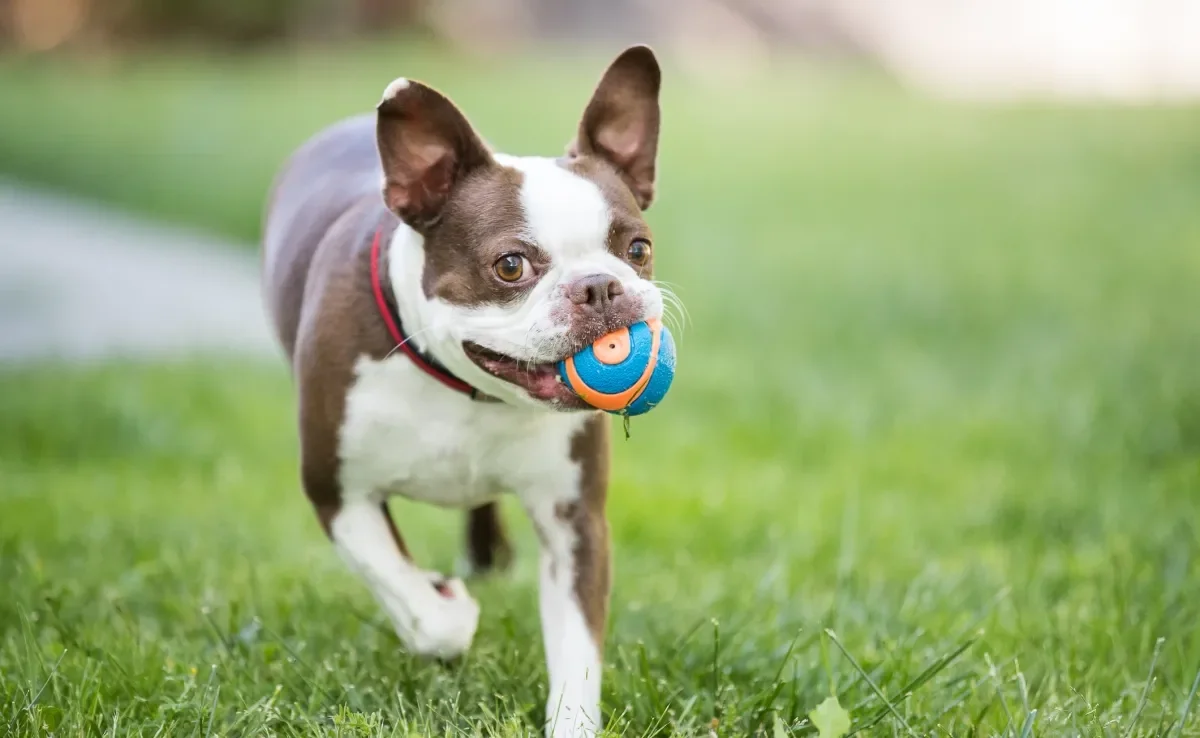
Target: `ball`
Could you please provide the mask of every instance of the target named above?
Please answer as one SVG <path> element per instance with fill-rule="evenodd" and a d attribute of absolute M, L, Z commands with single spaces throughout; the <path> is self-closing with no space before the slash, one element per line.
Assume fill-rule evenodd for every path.
<path fill-rule="evenodd" d="M 561 379 L 588 404 L 613 414 L 630 416 L 643 414 L 660 404 L 673 381 L 676 358 L 674 341 L 669 330 L 656 318 L 608 333 L 588 347 L 559 363 L 558 369 Z"/>

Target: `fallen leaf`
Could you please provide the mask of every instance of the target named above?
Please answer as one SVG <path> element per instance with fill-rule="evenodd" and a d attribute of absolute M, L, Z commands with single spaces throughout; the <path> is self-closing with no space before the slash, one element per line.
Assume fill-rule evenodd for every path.
<path fill-rule="evenodd" d="M 809 719 L 817 729 L 819 738 L 842 738 L 848 732 L 851 722 L 850 715 L 840 704 L 835 696 L 830 696 L 809 713 Z"/>

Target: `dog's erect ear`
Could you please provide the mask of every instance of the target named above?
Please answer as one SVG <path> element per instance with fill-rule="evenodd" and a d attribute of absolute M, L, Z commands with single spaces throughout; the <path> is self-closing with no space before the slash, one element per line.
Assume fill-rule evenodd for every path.
<path fill-rule="evenodd" d="M 394 81 L 387 88 L 377 108 L 377 140 L 385 177 L 384 196 L 387 207 L 418 231 L 424 231 L 437 223 L 442 210 L 455 186 L 472 171 L 492 163 L 492 158 L 483 142 L 460 111 L 442 94 L 423 84 L 402 78 Z"/>
<path fill-rule="evenodd" d="M 584 112 L 576 138 L 567 148 L 570 156 L 589 155 L 604 159 L 615 167 L 632 191 L 640 207 L 645 210 L 653 201 L 660 120 L 659 94 L 661 83 L 661 70 L 653 52 L 648 46 L 633 46 L 621 53 L 607 69 Z"/>

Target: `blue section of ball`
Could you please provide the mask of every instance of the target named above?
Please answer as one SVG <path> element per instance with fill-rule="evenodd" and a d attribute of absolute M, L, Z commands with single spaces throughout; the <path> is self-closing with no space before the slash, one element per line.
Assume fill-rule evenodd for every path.
<path fill-rule="evenodd" d="M 575 369 L 585 384 L 594 390 L 606 394 L 615 394 L 629 389 L 641 378 L 649 361 L 654 338 L 649 327 L 645 322 L 630 326 L 630 353 L 622 362 L 610 365 L 602 363 L 596 358 L 593 347 L 589 346 L 574 356 Z M 565 370 L 565 362 L 560 362 L 559 371 L 564 380 L 569 382 Z"/>
<path fill-rule="evenodd" d="M 626 415 L 640 415 L 654 408 L 662 401 L 671 385 L 675 374 L 676 352 L 673 337 L 664 324 L 661 334 L 661 340 L 658 355 L 658 362 L 649 382 L 643 391 L 626 410 Z"/>

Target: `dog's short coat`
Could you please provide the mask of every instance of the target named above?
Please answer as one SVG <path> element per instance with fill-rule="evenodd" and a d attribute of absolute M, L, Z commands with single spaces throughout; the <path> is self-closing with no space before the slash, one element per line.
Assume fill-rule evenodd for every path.
<path fill-rule="evenodd" d="M 609 455 L 608 417 L 587 409 L 556 377 L 553 364 L 613 329 L 662 315 L 664 299 L 654 283 L 652 237 L 642 215 L 653 199 L 659 125 L 660 67 L 649 48 L 638 46 L 623 51 L 604 73 L 562 158 L 513 157 L 492 152 L 448 98 L 420 83 L 399 78 L 387 87 L 374 115 L 348 119 L 316 135 L 289 159 L 272 188 L 263 237 L 264 286 L 269 309 L 297 385 L 302 483 L 323 528 L 349 566 L 361 574 L 410 651 L 451 658 L 470 647 L 480 612 L 461 581 L 422 569 L 412 559 L 385 503 L 389 494 L 467 510 L 466 557 L 477 571 L 504 564 L 510 554 L 495 500 L 501 493 L 515 493 L 532 520 L 540 541 L 540 610 L 550 686 L 547 735 L 593 735 L 599 727 L 601 657 L 610 584 L 610 558 L 605 508 Z M 415 348 L 477 391 L 477 398 L 445 387 L 397 349 L 371 291 L 371 246 L 382 238 L 382 290 Z"/>

